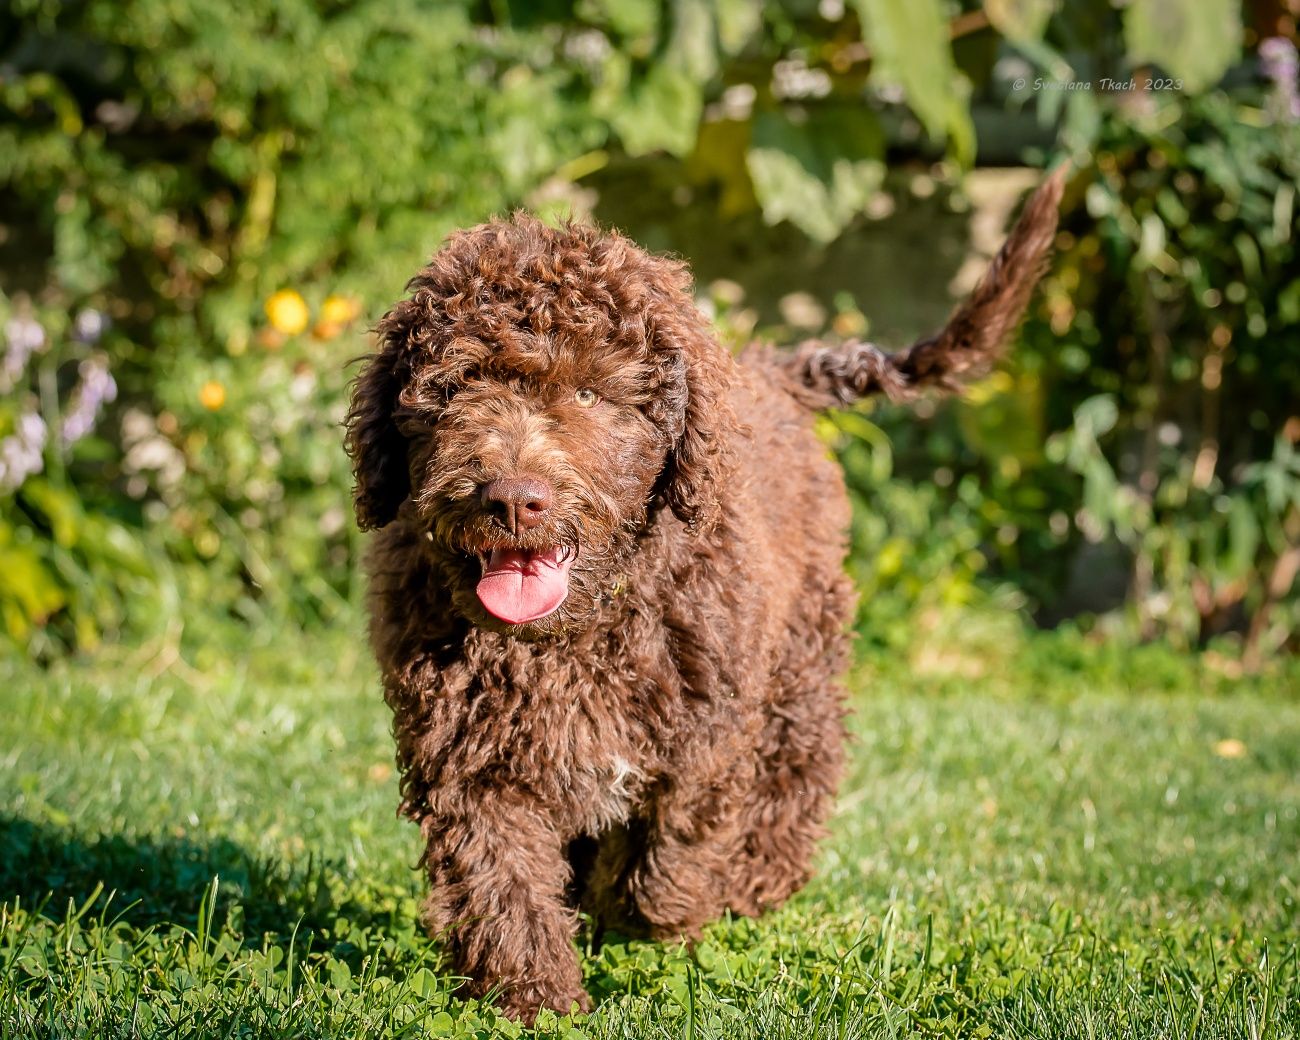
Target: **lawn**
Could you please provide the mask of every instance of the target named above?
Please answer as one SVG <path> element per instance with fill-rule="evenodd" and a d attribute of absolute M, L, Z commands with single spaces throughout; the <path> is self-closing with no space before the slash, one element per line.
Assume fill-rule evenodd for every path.
<path fill-rule="evenodd" d="M 1300 673 L 1293 666 L 1257 680 L 1231 680 L 1205 663 L 1152 648 L 1128 654 L 1086 648 L 1076 637 L 1038 636 L 980 676 L 961 678 L 867 655 L 852 677 L 854 759 L 814 882 L 785 908 L 758 921 L 719 921 L 695 948 L 617 940 L 594 952 L 584 937 L 583 967 L 599 1008 L 592 1016 L 539 1021 L 539 1035 L 569 1037 L 1280 1037 L 1300 1034 Z M 222 649 L 219 638 L 183 657 L 152 646 L 40 671 L 18 660 L 0 666 L 0 1037 L 333 1037 L 521 1035 L 489 1007 L 456 999 L 433 946 L 418 930 L 417 833 L 398 819 L 387 714 L 359 639 L 280 632 Z"/>

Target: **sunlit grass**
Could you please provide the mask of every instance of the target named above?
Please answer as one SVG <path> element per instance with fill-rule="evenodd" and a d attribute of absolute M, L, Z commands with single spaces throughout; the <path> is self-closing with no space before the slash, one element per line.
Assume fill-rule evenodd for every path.
<path fill-rule="evenodd" d="M 1297 902 L 1300 884 L 1300 709 L 1294 671 L 1239 683 L 1157 649 L 1126 655 L 1087 650 L 1067 638 L 1046 636 L 976 680 L 918 676 L 902 661 L 867 661 L 854 676 L 853 763 L 815 881 L 785 908 L 758 921 L 720 921 L 696 948 L 614 940 L 597 951 L 581 936 L 587 984 L 600 1005 L 592 1017 L 541 1021 L 546 1036 L 835 1038 L 912 1036 L 1277 1037 L 1300 1032 Z M 254 647 L 213 641 L 182 663 L 148 649 L 40 672 L 16 661 L 0 667 L 0 1031 L 0 1038 L 161 1036 L 517 1036 L 492 1008 L 459 1001 L 417 923 L 417 832 L 398 820 L 387 713 L 358 639 L 276 633 Z"/>

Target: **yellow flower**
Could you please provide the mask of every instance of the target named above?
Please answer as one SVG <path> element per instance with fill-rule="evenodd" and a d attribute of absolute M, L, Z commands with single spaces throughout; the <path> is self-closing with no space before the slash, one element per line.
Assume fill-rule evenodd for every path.
<path fill-rule="evenodd" d="M 220 382 L 214 381 L 205 382 L 199 392 L 199 401 L 207 410 L 216 411 L 222 407 L 226 399 L 226 390 Z"/>
<path fill-rule="evenodd" d="M 309 310 L 302 296 L 295 290 L 285 289 L 275 293 L 266 302 L 265 309 L 268 317 L 276 330 L 286 335 L 291 336 L 301 333 L 307 326 L 310 320 Z"/>
<path fill-rule="evenodd" d="M 320 315 L 320 325 L 344 326 L 357 318 L 360 313 L 360 303 L 356 298 L 340 295 L 330 295 L 323 302 Z"/>
<path fill-rule="evenodd" d="M 1243 741 L 1235 738 L 1226 738 L 1216 742 L 1214 746 L 1214 752 L 1219 758 L 1236 759 L 1244 757 L 1247 753 L 1247 747 Z"/>

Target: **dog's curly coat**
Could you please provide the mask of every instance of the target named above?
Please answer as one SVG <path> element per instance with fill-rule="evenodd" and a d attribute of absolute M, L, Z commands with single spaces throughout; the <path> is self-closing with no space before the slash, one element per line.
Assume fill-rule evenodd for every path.
<path fill-rule="evenodd" d="M 879 391 L 900 399 L 988 365 L 1024 309 L 1054 235 L 1062 176 L 1042 185 L 981 284 L 940 334 L 892 357 L 867 344 L 728 354 L 694 305 L 684 265 L 647 254 L 619 235 L 573 225 L 556 231 L 522 215 L 454 234 L 379 325 L 380 346 L 357 380 L 347 426 L 360 526 L 380 530 L 370 553 L 372 640 L 394 717 L 405 814 L 421 825 L 431 889 L 426 918 L 475 994 L 496 990 L 506 1012 L 530 1022 L 541 1008 L 589 1007 L 573 945 L 579 906 L 604 924 L 664 938 L 690 937 L 725 910 L 753 915 L 784 900 L 803 884 L 841 773 L 843 705 L 836 677 L 843 663 L 854 594 L 842 568 L 849 511 L 841 476 L 811 431 L 813 412 Z"/>

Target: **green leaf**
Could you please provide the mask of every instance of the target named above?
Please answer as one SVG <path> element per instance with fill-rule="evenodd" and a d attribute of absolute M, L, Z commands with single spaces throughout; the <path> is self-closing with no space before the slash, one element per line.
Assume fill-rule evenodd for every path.
<path fill-rule="evenodd" d="M 825 242 L 834 239 L 879 186 L 883 177 L 883 135 L 873 114 L 864 109 L 849 106 L 813 110 L 802 123 L 795 124 L 782 111 L 764 111 L 755 118 L 747 164 L 766 222 L 773 224 L 787 219 L 815 240 Z"/>
<path fill-rule="evenodd" d="M 761 0 L 719 0 L 715 5 L 719 43 L 726 54 L 736 54 L 761 30 L 763 7 Z"/>
<path fill-rule="evenodd" d="M 699 87 L 685 71 L 665 65 L 654 65 L 640 83 L 633 85 L 629 100 L 613 114 L 612 123 L 628 153 L 634 157 L 662 149 L 679 156 L 685 156 L 690 152 L 695 142 L 702 106 L 702 97 Z"/>
<path fill-rule="evenodd" d="M 82 510 L 76 496 L 65 489 L 58 488 L 39 478 L 33 478 L 26 483 L 22 490 L 23 499 L 44 516 L 49 523 L 55 542 L 64 548 L 73 546 L 77 541 Z"/>
<path fill-rule="evenodd" d="M 873 54 L 871 77 L 901 86 L 911 107 L 931 135 L 949 139 L 951 150 L 960 162 L 968 165 L 974 157 L 974 133 L 968 109 L 969 84 L 956 71 L 951 52 L 949 27 L 939 0 L 853 0 L 862 25 L 864 39 Z"/>
<path fill-rule="evenodd" d="M 1040 39 L 1047 24 L 1056 7 L 1056 0 L 984 0 L 984 9 L 991 23 L 1002 35 L 1015 42 Z"/>
<path fill-rule="evenodd" d="M 881 483 L 888 479 L 893 469 L 893 455 L 892 446 L 888 436 L 882 429 L 859 412 L 851 410 L 838 410 L 825 413 L 819 417 L 816 428 L 819 436 L 825 443 L 833 444 L 844 435 L 861 443 L 869 463 L 868 470 L 871 483 Z"/>
<path fill-rule="evenodd" d="M 1228 533 L 1228 551 L 1226 565 L 1227 574 L 1231 577 L 1248 577 L 1255 562 L 1262 534 L 1259 522 L 1253 511 L 1249 500 L 1243 494 L 1232 497 L 1229 510 Z"/>
<path fill-rule="evenodd" d="M 1075 413 L 1075 428 L 1094 442 L 1099 438 L 1113 429 L 1118 419 L 1118 410 L 1114 396 L 1103 394 L 1086 399 L 1077 406 Z"/>
<path fill-rule="evenodd" d="M 31 550 L 22 545 L 0 550 L 0 598 L 16 605 L 24 621 L 40 623 L 67 603 L 67 597 L 43 561 Z M 6 613 L 12 632 L 15 620 Z"/>
<path fill-rule="evenodd" d="M 665 61 L 681 70 L 697 83 L 710 79 L 716 72 L 718 67 L 714 19 L 709 3 L 704 0 L 677 0 L 674 4 L 673 25 Z"/>
<path fill-rule="evenodd" d="M 634 52 L 649 49 L 658 31 L 660 17 L 659 4 L 654 0 L 584 0 L 577 6 L 577 12 L 582 20 L 606 27 L 624 40 L 633 41 L 641 46 L 632 48 Z"/>
<path fill-rule="evenodd" d="M 1172 77 L 1183 80 L 1187 92 L 1198 92 L 1216 84 L 1239 56 L 1242 31 L 1240 5 L 1236 0 L 1134 0 L 1124 14 L 1124 33 L 1131 60 L 1135 63 L 1149 62 L 1158 66 Z"/>

